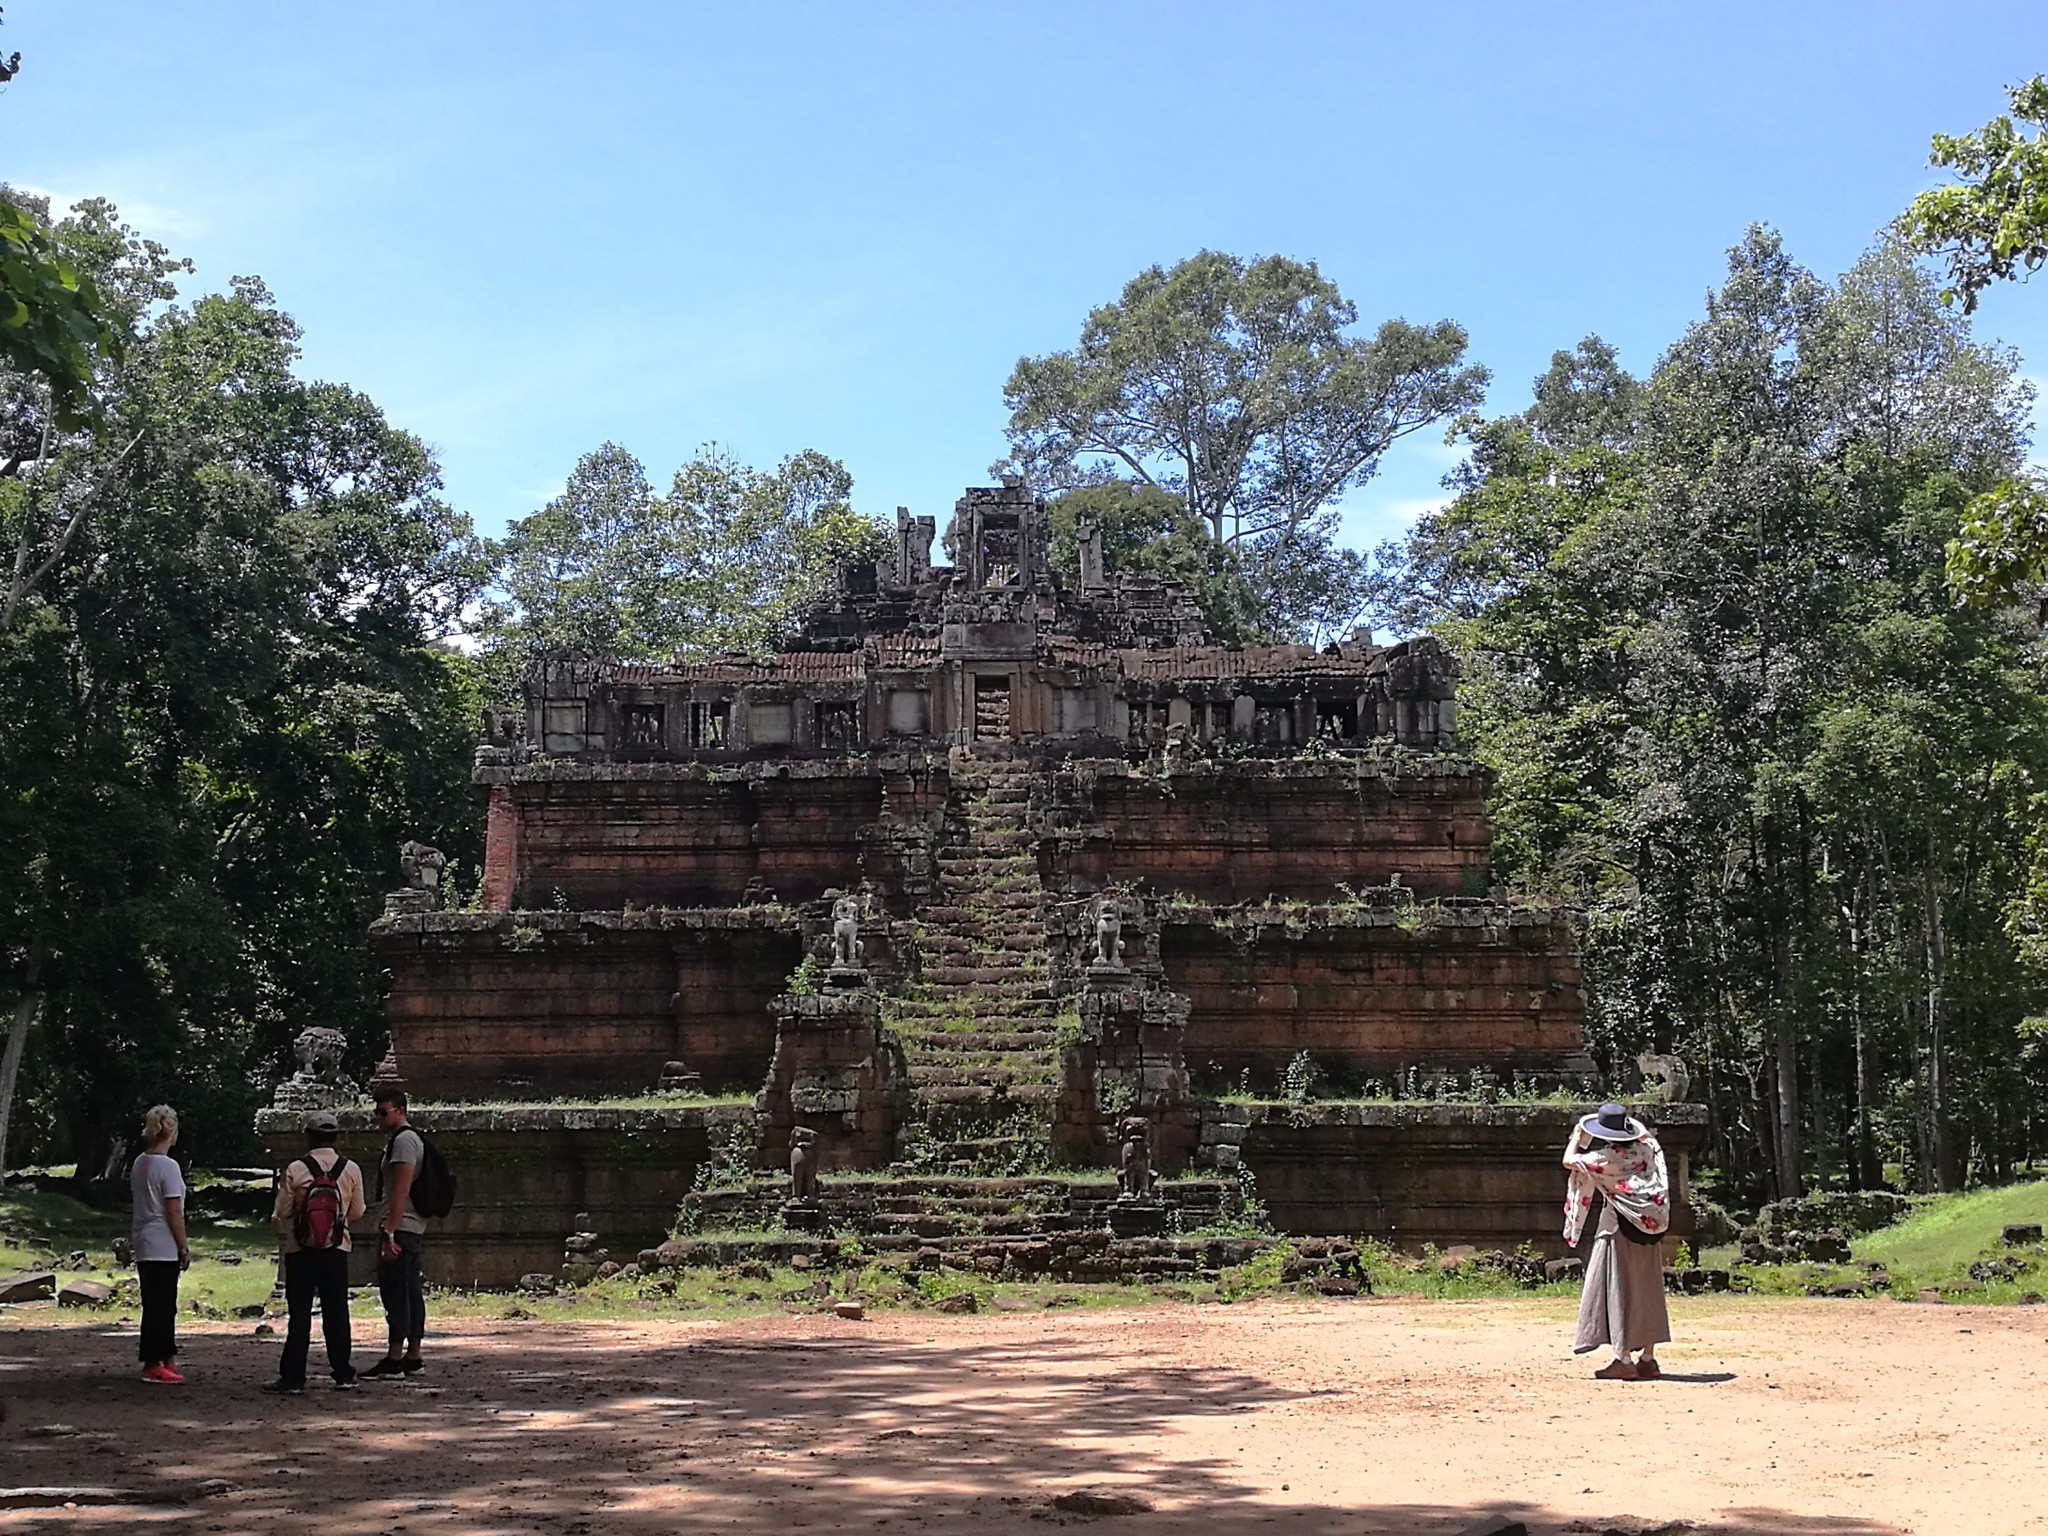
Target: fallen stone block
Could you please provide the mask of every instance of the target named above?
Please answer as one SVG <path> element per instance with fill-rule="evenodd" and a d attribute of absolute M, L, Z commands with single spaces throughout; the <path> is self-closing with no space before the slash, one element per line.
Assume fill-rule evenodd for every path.
<path fill-rule="evenodd" d="M 114 1287 L 106 1283 L 81 1279 L 73 1279 L 64 1284 L 58 1292 L 57 1299 L 60 1307 L 95 1307 L 107 1305 L 114 1299 Z"/>
<path fill-rule="evenodd" d="M 520 1289 L 530 1294 L 554 1294 L 558 1288 L 558 1282 L 554 1275 L 542 1272 L 529 1272 L 520 1276 L 518 1283 Z"/>
<path fill-rule="evenodd" d="M 1570 1280 L 1580 1280 L 1584 1275 L 1584 1260 L 1577 1257 L 1564 1257 L 1545 1262 L 1543 1269 L 1545 1279 L 1549 1281 Z"/>
<path fill-rule="evenodd" d="M 0 1303 L 16 1303 L 53 1298 L 56 1294 L 57 1284 L 54 1272 L 38 1271 L 0 1279 Z"/>
<path fill-rule="evenodd" d="M 840 1301 L 833 1304 L 832 1309 L 833 1316 L 848 1320 L 862 1320 L 864 1316 L 864 1305 L 858 1301 Z"/>
<path fill-rule="evenodd" d="M 2039 1243 L 2043 1240 L 2043 1226 L 2039 1223 L 2013 1223 L 2002 1226 L 2002 1241 L 2009 1246 L 2016 1246 Z"/>
<path fill-rule="evenodd" d="M 101 1486 L 26 1486 L 22 1487 L 0 1487 L 0 1508 L 62 1508 L 68 1505 L 132 1505 L 150 1502 L 146 1496 L 136 1492 Z"/>
<path fill-rule="evenodd" d="M 939 1312 L 953 1314 L 970 1314 L 979 1311 L 979 1300 L 974 1292 L 961 1292 L 943 1298 L 937 1302 L 936 1308 Z"/>

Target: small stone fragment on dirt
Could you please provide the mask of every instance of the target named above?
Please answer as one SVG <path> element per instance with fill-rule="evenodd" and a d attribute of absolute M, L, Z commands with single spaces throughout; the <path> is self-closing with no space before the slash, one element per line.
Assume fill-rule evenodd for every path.
<path fill-rule="evenodd" d="M 1503 1514 L 1497 1514 L 1485 1518 L 1459 1531 L 1458 1536 L 1528 1536 L 1528 1528 L 1522 1520 Z"/>
<path fill-rule="evenodd" d="M 262 1318 L 265 1311 L 265 1303 L 258 1302 L 245 1305 L 236 1309 L 236 1316 L 241 1319 L 254 1320 Z"/>
<path fill-rule="evenodd" d="M 36 1426 L 32 1426 L 24 1430 L 24 1437 L 32 1439 L 52 1439 L 76 1436 L 79 1432 L 75 1426 L 62 1423 L 53 1423 Z"/>
<path fill-rule="evenodd" d="M 1061 1494 L 1051 1500 L 1052 1507 L 1062 1512 L 1092 1517 L 1120 1516 L 1149 1512 L 1154 1507 L 1151 1502 L 1135 1494 L 1119 1491 L 1083 1489 Z"/>
<path fill-rule="evenodd" d="M 212 1498 L 239 1491 L 239 1485 L 226 1478 L 207 1478 L 197 1483 L 191 1491 L 191 1496 L 195 1498 Z"/>
<path fill-rule="evenodd" d="M 275 1325 L 267 1321 L 258 1321 L 252 1329 L 252 1336 L 259 1337 L 275 1336 L 276 1331 Z"/>
<path fill-rule="evenodd" d="M 836 1301 L 832 1307 L 833 1316 L 848 1320 L 862 1320 L 864 1316 L 864 1306 L 860 1301 Z"/>

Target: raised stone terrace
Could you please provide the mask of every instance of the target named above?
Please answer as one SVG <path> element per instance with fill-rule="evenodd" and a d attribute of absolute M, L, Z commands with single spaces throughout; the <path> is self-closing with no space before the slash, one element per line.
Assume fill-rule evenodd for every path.
<path fill-rule="evenodd" d="M 1554 1128 L 1500 1119 L 1506 1141 L 1425 1117 L 1383 1134 L 1304 1118 L 1283 1136 L 1244 1108 L 1308 1074 L 1329 1094 L 1519 1097 L 1592 1086 L 1570 914 L 1507 900 L 1491 888 L 1485 770 L 1456 751 L 1455 664 L 1432 639 L 1230 649 L 1206 634 L 1188 594 L 1158 579 L 1104 570 L 1098 537 L 1083 526 L 1078 583 L 1051 570 L 1045 507 L 1009 484 L 970 490 L 954 509 L 951 568 L 931 565 L 934 519 L 899 515 L 895 545 L 877 566 L 852 569 L 776 655 L 627 660 L 556 653 L 533 664 L 523 709 L 488 711 L 474 781 L 488 814 L 481 911 L 444 911 L 438 892 L 402 891 L 370 937 L 389 975 L 387 1078 L 440 1103 L 627 1100 L 687 1083 L 732 1106 L 716 1137 L 659 1132 L 652 1163 L 607 1148 L 629 1130 L 543 1138 L 554 1187 L 523 1157 L 519 1196 L 490 1211 L 492 1171 L 478 1169 L 469 1256 L 558 1242 L 583 1209 L 623 1243 L 658 1240 L 645 1215 L 711 1181 L 687 1219 L 796 1194 L 789 1221 L 885 1235 L 885 1217 L 937 1224 L 932 1240 L 991 1239 L 968 1186 L 930 1181 L 1032 1175 L 1067 1180 L 1059 1221 L 1102 1222 L 1103 1169 L 1123 1173 L 1125 1240 L 1169 1240 L 1174 1216 L 1151 1180 L 1301 1185 L 1327 1142 L 1338 1198 L 1269 1200 L 1277 1223 L 1313 1206 L 1314 1228 L 1420 1241 L 1554 1241 Z"/>

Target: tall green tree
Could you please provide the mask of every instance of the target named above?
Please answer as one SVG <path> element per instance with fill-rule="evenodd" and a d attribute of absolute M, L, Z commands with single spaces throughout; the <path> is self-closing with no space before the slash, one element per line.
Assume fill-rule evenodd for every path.
<path fill-rule="evenodd" d="M 712 446 L 676 472 L 666 496 L 655 493 L 640 462 L 609 442 L 578 461 L 561 496 L 513 526 L 494 552 L 494 591 L 475 627 L 494 691 L 512 697 L 527 661 L 550 648 L 569 648 L 617 658 L 651 659 L 770 648 L 828 588 L 842 564 L 874 561 L 887 544 L 882 528 L 850 508 L 851 478 L 841 464 L 813 451 L 799 452 L 768 471 L 752 469 Z"/>
<path fill-rule="evenodd" d="M 1169 269 L 1150 267 L 1129 281 L 1119 298 L 1089 314 L 1076 349 L 1019 361 L 1005 388 L 1012 464 L 1037 485 L 1064 489 L 1108 473 L 1176 495 L 1216 545 L 1228 547 L 1258 597 L 1265 627 L 1277 633 L 1310 634 L 1362 603 L 1365 563 L 1336 546 L 1336 502 L 1372 477 L 1385 451 L 1403 436 L 1478 404 L 1487 371 L 1464 362 L 1467 335 L 1449 320 L 1424 327 L 1389 319 L 1370 336 L 1352 335 L 1357 309 L 1315 266 L 1273 256 L 1251 262 L 1205 250 Z"/>
<path fill-rule="evenodd" d="M 41 543 L 44 578 L 20 598 L 0 652 L 0 955 L 6 956 L 16 1085 L 0 1082 L 0 1111 L 20 1105 L 13 1145 L 96 1168 L 138 1108 L 160 1098 L 184 1105 L 196 1153 L 242 1151 L 262 1083 L 297 1030 L 315 1021 L 347 1029 L 366 1063 L 377 1048 L 377 983 L 360 936 L 395 877 L 395 843 L 417 834 L 473 860 L 478 834 L 465 786 L 475 697 L 464 660 L 438 643 L 476 592 L 483 566 L 465 520 L 440 501 L 432 456 L 353 390 L 297 378 L 297 329 L 256 280 L 178 304 L 175 262 L 93 202 L 54 230 L 66 251 L 114 301 L 127 332 L 121 364 L 100 383 L 104 432 L 65 432 L 35 377 L 0 375 L 0 428 L 48 447 L 0 496 L 0 533 Z"/>
<path fill-rule="evenodd" d="M 1830 1166 L 1873 1181 L 1881 1150 L 1912 1165 L 1928 1187 L 1953 1187 L 1974 1152 L 1994 1161 L 2025 1141 L 2018 1030 L 2040 988 L 2007 931 L 2006 913 L 2024 877 L 2025 809 L 2048 755 L 2033 636 L 1995 613 L 1954 611 L 1942 583 L 1942 551 L 1974 493 L 2018 462 L 2027 397 L 2012 357 L 1978 346 L 1903 251 L 1881 247 L 1831 287 L 1797 266 L 1771 232 L 1756 229 L 1731 253 L 1728 278 L 1643 385 L 1626 378 L 1597 340 L 1558 356 L 1525 414 L 1471 428 L 1472 456 L 1449 507 L 1421 522 L 1406 551 L 1407 621 L 1434 623 L 1465 656 L 1471 741 L 1500 772 L 1497 855 L 1512 878 L 1586 907 L 1594 1035 L 1616 1067 L 1644 1046 L 1676 1047 L 1696 1061 L 1716 1116 L 1718 1158 L 1741 1182 L 1789 1195 Z M 2000 1105 L 2000 1126 L 1971 1127 L 1962 1104 Z"/>

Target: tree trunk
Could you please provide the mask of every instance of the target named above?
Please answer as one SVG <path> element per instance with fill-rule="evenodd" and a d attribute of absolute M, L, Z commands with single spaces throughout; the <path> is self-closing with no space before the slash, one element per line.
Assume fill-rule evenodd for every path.
<path fill-rule="evenodd" d="M 4 1050 L 0 1050 L 0 1184 L 4 1184 L 7 1167 L 6 1154 L 16 1084 L 29 1030 L 41 1002 L 40 974 L 42 961 L 42 944 L 39 940 L 32 942 L 22 977 L 21 991 L 16 1003 Z"/>
<path fill-rule="evenodd" d="M 1945 1042 L 1945 1013 L 1941 1006 L 1942 970 L 1945 942 L 1937 883 L 1931 865 L 1923 881 L 1924 963 L 1924 1006 L 1928 1045 L 1928 1095 L 1932 1188 L 1938 1192 L 1946 1192 L 1958 1186 L 1955 1142 L 1949 1122 Z"/>

